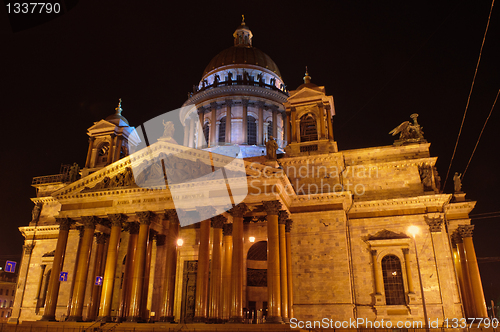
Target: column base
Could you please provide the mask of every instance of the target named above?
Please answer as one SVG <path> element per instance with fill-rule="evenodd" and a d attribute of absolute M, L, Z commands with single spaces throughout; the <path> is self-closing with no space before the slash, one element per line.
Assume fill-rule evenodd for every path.
<path fill-rule="evenodd" d="M 283 322 L 282 317 L 280 316 L 270 316 L 266 318 L 266 323 L 273 324 L 282 324 Z"/>
<path fill-rule="evenodd" d="M 283 323 L 288 324 L 290 323 L 290 321 L 288 317 L 282 317 L 282 319 Z"/>
<path fill-rule="evenodd" d="M 207 319 L 206 317 L 196 317 L 196 315 L 193 319 L 193 322 L 196 323 L 204 323 L 208 320 Z"/>
<path fill-rule="evenodd" d="M 140 322 L 142 321 L 142 317 L 138 316 L 130 316 L 126 317 L 125 321 L 128 322 Z"/>
<path fill-rule="evenodd" d="M 231 323 L 243 323 L 244 320 L 243 317 L 235 316 L 236 317 L 231 317 L 228 322 Z"/>
<path fill-rule="evenodd" d="M 218 318 L 209 318 L 207 321 L 207 323 L 212 324 L 221 324 L 223 322 L 222 319 Z"/>
<path fill-rule="evenodd" d="M 158 322 L 164 322 L 173 323 L 175 318 L 173 317 L 175 316 L 163 316 L 159 318 Z"/>
<path fill-rule="evenodd" d="M 83 320 L 82 316 L 69 316 L 67 320 L 65 321 L 76 322 L 82 322 Z"/>
<path fill-rule="evenodd" d="M 45 315 L 39 320 L 42 321 L 56 321 L 55 316 L 56 315 L 51 315 L 45 316 Z"/>

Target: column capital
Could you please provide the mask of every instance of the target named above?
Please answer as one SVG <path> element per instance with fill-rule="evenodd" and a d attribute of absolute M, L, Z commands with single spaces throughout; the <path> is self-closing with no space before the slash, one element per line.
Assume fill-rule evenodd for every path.
<path fill-rule="evenodd" d="M 409 249 L 407 248 L 402 248 L 402 251 L 404 255 L 410 254 L 409 253 Z"/>
<path fill-rule="evenodd" d="M 56 218 L 56 224 L 57 222 L 60 226 L 60 230 L 67 231 L 70 229 L 71 225 L 74 221 L 72 219 L 68 218 L 64 217 L 66 218 Z"/>
<path fill-rule="evenodd" d="M 177 221 L 177 223 L 179 219 L 178 216 L 177 211 L 174 209 L 165 209 L 165 217 L 168 218 L 169 221 Z"/>
<path fill-rule="evenodd" d="M 376 256 L 377 254 L 377 250 L 373 249 L 371 250 L 370 251 L 372 256 Z"/>
<path fill-rule="evenodd" d="M 473 233 L 474 225 L 459 225 L 458 227 L 458 231 L 462 237 L 462 238 L 471 237 L 473 236 Z"/>
<path fill-rule="evenodd" d="M 226 236 L 232 236 L 233 224 L 231 223 L 225 223 L 223 226 L 223 235 Z"/>
<path fill-rule="evenodd" d="M 215 208 L 211 206 L 197 206 L 196 209 L 203 221 L 211 218 L 216 212 Z"/>
<path fill-rule="evenodd" d="M 26 255 L 30 255 L 32 252 L 35 246 L 35 244 L 33 243 L 29 243 L 31 244 L 27 244 L 23 245 L 24 253 Z"/>
<path fill-rule="evenodd" d="M 106 241 L 109 236 L 108 234 L 99 232 L 95 234 L 97 244 L 105 244 Z"/>
<path fill-rule="evenodd" d="M 139 232 L 139 223 L 137 222 L 129 222 L 125 224 L 124 229 L 124 230 L 129 232 L 131 234 L 138 234 Z"/>
<path fill-rule="evenodd" d="M 281 203 L 277 200 L 273 200 L 275 201 L 264 201 L 262 202 L 265 210 L 268 215 L 278 215 L 279 211 L 281 208 Z"/>
<path fill-rule="evenodd" d="M 216 102 L 212 102 L 211 101 L 210 106 L 212 110 L 216 110 L 220 108 L 221 106 Z"/>
<path fill-rule="evenodd" d="M 111 223 L 111 226 L 118 226 L 122 227 L 122 225 L 128 218 L 129 217 L 124 214 L 108 214 L 108 217 Z"/>
<path fill-rule="evenodd" d="M 226 99 L 224 103 L 225 106 L 232 107 L 230 106 L 234 105 L 234 103 L 232 99 Z"/>
<path fill-rule="evenodd" d="M 249 99 L 242 99 L 241 104 L 244 106 L 248 106 L 249 104 Z"/>
<path fill-rule="evenodd" d="M 458 229 L 454 231 L 451 236 L 452 244 L 455 245 L 460 244 L 458 243 L 463 243 L 463 240 L 461 235 Z"/>
<path fill-rule="evenodd" d="M 285 232 L 289 232 L 287 233 L 291 232 L 292 224 L 293 224 L 293 220 L 291 219 L 287 219 L 285 225 Z"/>
<path fill-rule="evenodd" d="M 245 203 L 241 203 L 231 208 L 228 212 L 234 217 L 243 217 L 243 216 L 248 210 L 248 208 L 246 204 Z"/>
<path fill-rule="evenodd" d="M 141 212 L 136 212 L 136 214 L 139 218 L 140 225 L 141 224 L 145 224 L 150 225 L 151 222 L 156 218 L 156 214 L 150 211 L 139 211 Z"/>
<path fill-rule="evenodd" d="M 425 216 L 424 217 L 425 221 L 428 225 L 431 232 L 441 232 L 441 227 L 443 222 L 443 218 L 442 217 L 432 218 Z"/>
<path fill-rule="evenodd" d="M 218 215 L 212 218 L 212 223 L 211 223 L 213 228 L 217 228 L 219 229 L 223 228 L 224 224 L 227 220 L 228 219 L 224 216 L 222 215 Z"/>
<path fill-rule="evenodd" d="M 93 216 L 82 216 L 81 218 L 81 222 L 82 222 L 85 229 L 94 229 L 97 223 L 99 223 L 101 219 L 99 217 Z"/>
<path fill-rule="evenodd" d="M 287 219 L 289 219 L 289 213 L 285 210 L 280 210 L 278 214 L 278 223 L 281 224 L 286 224 Z"/>

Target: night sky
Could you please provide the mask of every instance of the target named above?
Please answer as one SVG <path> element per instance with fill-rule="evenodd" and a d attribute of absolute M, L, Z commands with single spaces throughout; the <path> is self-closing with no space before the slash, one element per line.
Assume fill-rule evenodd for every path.
<path fill-rule="evenodd" d="M 491 5 L 491 1 L 309 1 L 295 5 L 289 2 L 253 1 L 243 5 L 235 1 L 175 1 L 175 8 L 170 1 L 84 1 L 66 4 L 66 14 L 35 26 L 36 18 L 27 16 L 9 21 L 4 4 L 0 10 L 0 108 L 3 125 L 1 156 L 1 206 L 0 265 L 6 259 L 20 259 L 23 238 L 16 228 L 30 223 L 35 189 L 30 186 L 33 177 L 58 173 L 61 164 L 84 163 L 88 146 L 87 127 L 113 113 L 119 98 L 123 98 L 123 115 L 136 127 L 156 116 L 180 107 L 212 57 L 233 43 L 232 34 L 241 21 L 242 13 L 254 35 L 253 45 L 268 54 L 276 63 L 289 90 L 296 89 L 302 82 L 306 64 L 314 83 L 325 86 L 327 94 L 333 95 L 335 104 L 334 134 L 340 150 L 393 144 L 393 137 L 387 133 L 417 112 L 427 140 L 431 143 L 431 154 L 438 157 L 437 167 L 443 182 L 446 175 L 469 93 Z M 454 171 L 462 174 L 500 86 L 500 7 L 493 12 L 464 126 L 445 192 L 451 193 Z M 500 117 L 498 104 L 493 112 L 463 181 L 463 187 L 468 199 L 478 201 L 472 215 L 499 211 L 500 185 L 498 125 Z M 498 241 L 500 216 L 493 217 L 472 219 L 475 225 L 474 240 L 478 257 L 500 257 Z M 498 277 L 500 262 L 480 263 L 487 304 L 491 299 L 500 300 Z"/>

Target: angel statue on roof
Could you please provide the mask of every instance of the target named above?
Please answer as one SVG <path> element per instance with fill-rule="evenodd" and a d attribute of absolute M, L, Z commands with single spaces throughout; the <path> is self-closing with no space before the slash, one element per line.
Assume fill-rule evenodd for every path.
<path fill-rule="evenodd" d="M 418 114 L 415 113 L 410 116 L 413 120 L 413 124 L 409 121 L 405 121 L 388 133 L 394 136 L 400 133 L 399 139 L 394 144 L 413 143 L 421 143 L 426 142 L 423 135 L 423 128 L 418 124 L 417 120 Z"/>

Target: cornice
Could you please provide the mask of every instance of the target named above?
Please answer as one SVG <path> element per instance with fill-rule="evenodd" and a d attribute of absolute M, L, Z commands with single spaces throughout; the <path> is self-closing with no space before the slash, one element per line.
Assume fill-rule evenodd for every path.
<path fill-rule="evenodd" d="M 269 89 L 258 86 L 244 85 L 233 85 L 229 86 L 223 86 L 205 90 L 197 93 L 188 99 L 183 105 L 196 104 L 201 103 L 209 99 L 213 99 L 219 97 L 241 95 L 249 96 L 262 97 L 273 100 L 282 104 L 287 101 L 287 96 L 281 92 L 274 90 Z"/>

